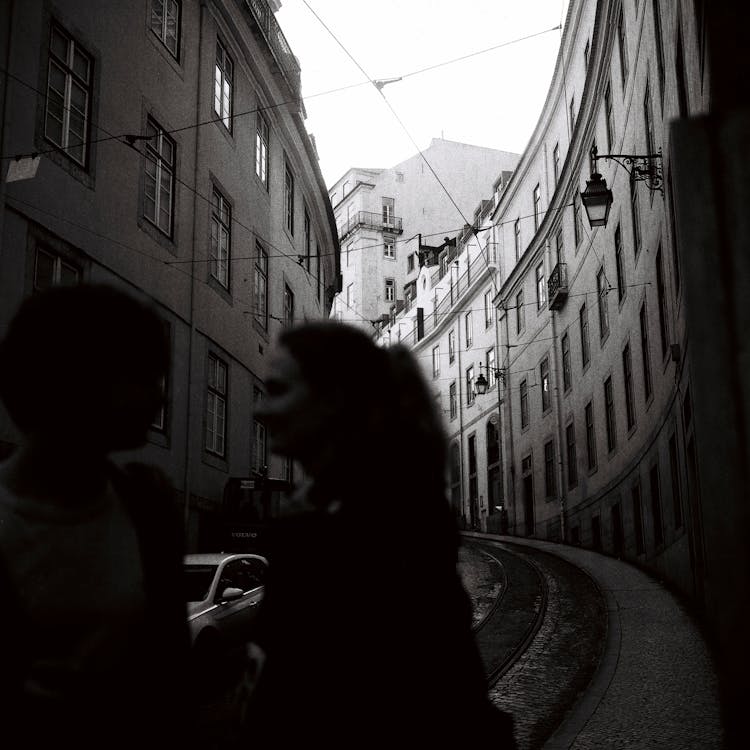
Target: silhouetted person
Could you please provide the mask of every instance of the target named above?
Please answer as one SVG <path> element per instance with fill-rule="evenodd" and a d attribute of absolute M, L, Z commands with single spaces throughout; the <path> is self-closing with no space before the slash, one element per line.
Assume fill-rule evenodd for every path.
<path fill-rule="evenodd" d="M 110 452 L 140 447 L 161 403 L 162 380 L 168 369 L 168 348 L 163 323 L 155 312 L 114 287 L 81 285 L 36 293 L 22 304 L 0 346 L 0 397 L 23 437 L 19 448 L 0 468 L 0 742 L 7 748 L 67 747 L 73 748 L 184 747 L 185 678 L 189 640 L 183 596 L 181 529 L 173 521 L 168 484 L 156 470 L 137 464 L 119 470 L 109 459 Z"/>
<path fill-rule="evenodd" d="M 267 655 L 251 706 L 247 747 L 410 747 L 444 747 L 492 737 L 494 748 L 514 748 L 510 718 L 489 704 L 484 671 L 472 633 L 471 605 L 456 570 L 459 537 L 446 496 L 446 441 L 433 398 L 412 355 L 404 347 L 380 348 L 359 329 L 331 322 L 311 323 L 282 333 L 268 371 L 267 394 L 258 406 L 274 451 L 299 461 L 311 481 L 305 497 L 308 509 L 282 519 L 278 525 L 255 641 Z"/>

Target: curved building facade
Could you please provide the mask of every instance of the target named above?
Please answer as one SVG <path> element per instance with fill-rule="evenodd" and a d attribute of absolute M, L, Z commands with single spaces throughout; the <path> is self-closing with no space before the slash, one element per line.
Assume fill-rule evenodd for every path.
<path fill-rule="evenodd" d="M 668 3 L 655 0 L 571 0 L 551 87 L 534 133 L 511 178 L 489 186 L 472 226 L 421 268 L 415 304 L 383 330 L 380 341 L 410 341 L 432 380 L 451 441 L 450 491 L 456 513 L 467 527 L 531 536 L 590 547 L 641 564 L 700 600 L 704 575 L 704 553 L 691 386 L 691 364 L 672 181 L 670 120 L 708 112 L 710 99 L 703 31 L 692 3 Z M 651 182 L 632 179 L 633 164 L 623 158 L 598 158 L 595 165 L 614 194 L 606 226 L 590 227 L 580 196 L 592 174 L 592 147 L 601 155 L 647 155 L 655 157 L 636 165 L 658 167 Z"/>

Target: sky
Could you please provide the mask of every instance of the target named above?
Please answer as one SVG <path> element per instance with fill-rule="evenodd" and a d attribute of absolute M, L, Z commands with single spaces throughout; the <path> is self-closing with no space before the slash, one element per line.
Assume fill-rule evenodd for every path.
<path fill-rule="evenodd" d="M 520 153 L 524 150 L 540 114 L 551 81 L 562 32 L 552 29 L 564 22 L 569 0 L 377 0 L 283 0 L 277 19 L 302 69 L 302 92 L 307 113 L 306 127 L 315 137 L 322 173 L 329 187 L 351 167 L 389 168 L 428 147 L 433 137 Z M 395 113 L 391 111 L 365 75 L 374 80 L 404 76 L 404 80 L 385 85 L 382 90 Z M 424 72 L 407 75 L 421 69 L 507 43 L 511 44 Z M 363 85 L 332 93 L 323 93 L 359 82 Z"/>

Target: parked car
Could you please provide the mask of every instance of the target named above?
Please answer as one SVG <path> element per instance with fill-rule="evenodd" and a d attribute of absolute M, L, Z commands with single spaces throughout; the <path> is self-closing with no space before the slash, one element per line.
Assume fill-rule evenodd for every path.
<path fill-rule="evenodd" d="M 188 618 L 192 642 L 195 650 L 207 656 L 248 640 L 252 631 L 252 625 L 257 613 L 257 608 L 263 596 L 263 584 L 268 564 L 266 558 L 256 554 L 206 553 L 187 555 L 184 560 L 185 592 L 188 608 Z"/>

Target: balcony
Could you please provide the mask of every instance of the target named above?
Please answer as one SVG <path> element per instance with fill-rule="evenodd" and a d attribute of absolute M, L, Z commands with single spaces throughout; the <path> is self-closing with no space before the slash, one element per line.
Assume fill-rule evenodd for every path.
<path fill-rule="evenodd" d="M 339 238 L 341 242 L 350 234 L 360 227 L 395 234 L 402 234 L 403 232 L 401 217 L 397 217 L 389 216 L 386 221 L 381 213 L 363 211 L 359 211 L 338 228 Z"/>
<path fill-rule="evenodd" d="M 558 263 L 553 270 L 548 281 L 548 296 L 549 304 L 551 309 L 558 310 L 563 307 L 568 296 L 568 288 L 567 267 L 565 263 Z"/>
<path fill-rule="evenodd" d="M 265 40 L 281 73 L 285 79 L 294 96 L 299 96 L 301 87 L 300 66 L 289 45 L 275 17 L 274 13 L 267 0 L 245 0 L 245 4 L 252 18 Z"/>

